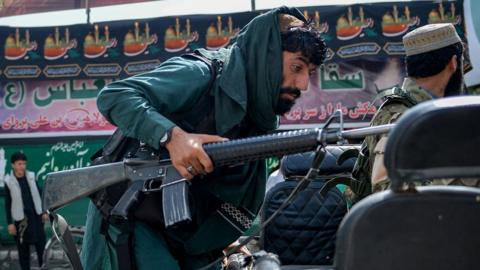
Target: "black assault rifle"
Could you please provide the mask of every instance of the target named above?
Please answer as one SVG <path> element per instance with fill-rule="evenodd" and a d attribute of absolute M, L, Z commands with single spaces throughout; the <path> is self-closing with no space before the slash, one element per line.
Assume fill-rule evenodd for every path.
<path fill-rule="evenodd" d="M 111 211 L 111 217 L 121 219 L 128 219 L 129 212 L 139 199 L 142 193 L 162 191 L 164 223 L 167 227 L 183 221 L 187 221 L 191 219 L 188 201 L 188 185 L 186 180 L 178 173 L 169 160 L 154 160 L 125 159 L 124 161 L 82 168 L 50 173 L 46 177 L 44 190 L 43 205 L 45 209 L 51 212 L 77 199 L 85 197 L 111 185 L 125 181 L 130 181 L 129 187 Z M 392 124 L 344 131 L 341 129 L 310 129 L 291 131 L 267 135 L 206 144 L 203 147 L 215 166 L 233 165 L 273 157 L 316 150 L 317 146 L 352 139 L 358 139 L 370 135 L 376 135 L 390 132 Z"/>

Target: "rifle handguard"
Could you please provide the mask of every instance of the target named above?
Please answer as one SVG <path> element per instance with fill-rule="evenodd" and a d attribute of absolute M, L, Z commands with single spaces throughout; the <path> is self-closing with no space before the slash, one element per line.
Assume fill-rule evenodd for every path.
<path fill-rule="evenodd" d="M 305 129 L 260 136 L 215 143 L 205 144 L 204 149 L 211 159 L 215 166 L 231 165 L 245 162 L 258 160 L 270 156 L 279 156 L 302 152 L 312 151 L 316 148 L 317 144 L 319 130 L 315 129 Z"/>

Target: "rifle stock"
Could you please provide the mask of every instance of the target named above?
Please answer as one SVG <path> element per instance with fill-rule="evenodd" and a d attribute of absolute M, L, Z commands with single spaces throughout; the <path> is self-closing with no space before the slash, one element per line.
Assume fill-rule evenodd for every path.
<path fill-rule="evenodd" d="M 124 181 L 128 180 L 127 175 L 125 170 L 125 166 L 123 162 L 117 162 L 115 163 L 105 164 L 88 167 L 69 170 L 49 173 L 46 177 L 44 188 L 43 205 L 44 209 L 51 211 L 55 210 L 71 202 L 89 195 L 108 186 Z"/>

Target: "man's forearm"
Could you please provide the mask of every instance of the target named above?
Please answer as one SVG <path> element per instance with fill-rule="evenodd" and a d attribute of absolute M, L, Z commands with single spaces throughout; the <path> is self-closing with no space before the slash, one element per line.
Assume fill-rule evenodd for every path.
<path fill-rule="evenodd" d="M 149 101 L 131 89 L 111 86 L 103 90 L 98 97 L 97 102 L 99 110 L 111 123 L 115 125 L 128 137 L 136 138 L 155 148 L 159 149 L 159 143 L 160 139 L 168 129 L 172 128 L 175 124 L 162 115 L 155 109 L 149 105 Z"/>

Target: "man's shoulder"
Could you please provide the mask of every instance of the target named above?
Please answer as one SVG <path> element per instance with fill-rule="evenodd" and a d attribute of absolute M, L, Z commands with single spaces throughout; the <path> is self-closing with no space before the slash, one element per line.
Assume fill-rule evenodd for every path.
<path fill-rule="evenodd" d="M 401 102 L 389 102 L 380 107 L 380 108 L 372 120 L 371 123 L 372 126 L 379 125 L 388 124 L 394 121 L 407 110 L 410 108 L 405 104 Z"/>
<path fill-rule="evenodd" d="M 423 88 L 416 82 L 412 79 L 406 79 L 402 87 L 407 94 L 414 100 L 416 104 L 432 99 L 432 95 L 425 89 Z"/>
<path fill-rule="evenodd" d="M 26 171 L 27 178 L 34 178 L 35 177 L 35 173 L 31 171 Z"/>
<path fill-rule="evenodd" d="M 183 87 L 185 84 L 196 87 L 202 88 L 210 83 L 212 79 L 211 65 L 205 61 L 200 59 L 185 55 L 183 56 L 179 56 L 173 57 L 162 63 L 150 72 L 144 75 L 156 78 L 162 78 L 162 82 L 170 82 Z"/>
<path fill-rule="evenodd" d="M 5 183 L 12 181 L 13 179 L 17 179 L 13 176 L 13 173 L 7 173 L 9 174 L 5 174 L 3 180 Z"/>
<path fill-rule="evenodd" d="M 180 56 L 173 57 L 164 62 L 157 67 L 157 69 L 174 69 L 181 72 L 198 72 L 202 74 L 209 75 L 210 66 L 207 62 L 195 57 L 189 57 L 186 55 Z"/>

